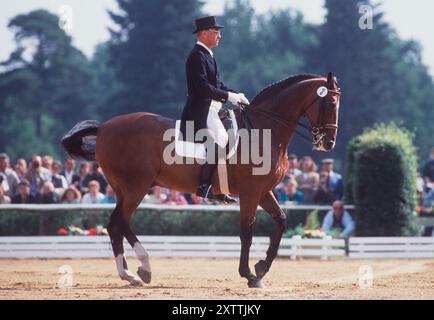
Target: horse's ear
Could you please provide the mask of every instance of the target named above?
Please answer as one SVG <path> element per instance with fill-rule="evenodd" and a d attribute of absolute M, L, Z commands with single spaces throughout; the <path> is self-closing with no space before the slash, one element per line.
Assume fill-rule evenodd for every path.
<path fill-rule="evenodd" d="M 328 88 L 332 88 L 334 83 L 333 79 L 333 75 L 332 72 L 329 72 L 327 78 L 327 86 Z"/>

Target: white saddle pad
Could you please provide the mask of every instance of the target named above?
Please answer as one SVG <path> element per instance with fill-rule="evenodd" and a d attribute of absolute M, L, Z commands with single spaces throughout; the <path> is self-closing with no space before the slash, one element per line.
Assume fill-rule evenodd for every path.
<path fill-rule="evenodd" d="M 183 141 L 179 139 L 181 120 L 177 120 L 175 126 L 175 151 L 178 156 L 199 159 L 206 159 L 206 151 L 204 143 L 195 143 L 188 141 Z M 235 115 L 233 110 L 229 110 L 230 117 L 233 125 L 233 130 L 228 131 L 230 135 L 234 135 L 231 140 L 235 142 L 227 154 L 226 159 L 228 159 L 234 155 L 237 149 L 238 144 L 239 140 L 238 132 L 238 128 Z M 235 140 L 232 139 L 235 138 Z"/>

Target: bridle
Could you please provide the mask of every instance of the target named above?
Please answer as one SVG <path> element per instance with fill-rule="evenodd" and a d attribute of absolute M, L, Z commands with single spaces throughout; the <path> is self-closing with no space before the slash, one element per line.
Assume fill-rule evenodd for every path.
<path fill-rule="evenodd" d="M 310 131 L 314 137 L 312 139 L 300 132 L 296 131 L 296 133 L 316 146 L 322 142 L 326 135 L 326 129 L 338 129 L 338 124 L 322 124 L 323 120 L 326 109 L 326 98 L 330 93 L 335 94 L 339 96 L 341 95 L 340 89 L 336 90 L 330 89 L 327 88 L 327 94 L 322 97 L 317 94 L 314 100 L 310 103 L 306 109 L 303 114 L 305 117 L 307 112 L 318 99 L 321 99 L 320 111 L 318 115 L 317 121 L 315 125 L 311 126 L 304 124 L 299 121 L 296 122 L 294 121 L 284 119 L 280 114 L 267 110 L 260 109 L 254 108 L 247 108 L 249 105 L 241 103 L 239 108 L 244 112 L 246 108 L 250 111 L 262 114 L 273 121 L 289 129 L 293 129 L 294 125 L 298 125 Z"/>

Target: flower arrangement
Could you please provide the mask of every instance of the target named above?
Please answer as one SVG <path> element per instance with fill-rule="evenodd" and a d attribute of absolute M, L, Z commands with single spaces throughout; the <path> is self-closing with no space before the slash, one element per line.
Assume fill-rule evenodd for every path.
<path fill-rule="evenodd" d="M 74 226 L 69 226 L 66 228 L 61 228 L 57 230 L 57 234 L 59 235 L 68 236 L 73 236 L 77 235 L 82 236 L 87 236 L 104 235 L 108 235 L 107 229 L 102 227 L 103 226 L 96 226 L 95 228 L 91 228 L 88 230 L 84 230 L 78 227 Z"/>

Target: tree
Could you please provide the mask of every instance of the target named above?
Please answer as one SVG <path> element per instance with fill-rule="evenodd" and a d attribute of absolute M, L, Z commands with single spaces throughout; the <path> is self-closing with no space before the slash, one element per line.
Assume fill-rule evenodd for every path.
<path fill-rule="evenodd" d="M 420 146 L 428 142 L 432 134 L 433 124 L 424 114 L 432 114 L 433 83 L 428 74 L 426 67 L 421 64 L 420 55 L 420 49 L 414 42 L 400 40 L 393 29 L 383 21 L 383 15 L 377 6 L 372 6 L 369 1 L 349 0 L 345 1 L 335 0 L 326 0 L 327 15 L 325 24 L 319 28 L 320 45 L 319 49 L 310 55 L 310 64 L 314 66 L 319 73 L 331 71 L 337 75 L 343 92 L 341 99 L 338 140 L 336 151 L 338 157 L 343 158 L 346 146 L 350 138 L 362 132 L 364 127 L 369 126 L 376 122 L 394 120 L 401 121 L 409 129 L 413 130 L 419 126 L 429 129 L 420 131 L 417 136 Z M 360 29 L 359 24 L 360 16 L 359 9 L 360 5 L 368 5 L 373 8 L 373 29 Z"/>
<path fill-rule="evenodd" d="M 186 92 L 185 61 L 194 41 L 192 34 L 194 25 L 193 21 L 200 15 L 200 8 L 202 4 L 197 0 L 167 1 L 118 0 L 120 13 L 110 12 L 111 19 L 118 25 L 118 30 L 110 30 L 111 38 L 109 46 L 110 62 L 115 68 L 116 75 L 122 86 L 121 90 L 112 99 L 110 114 L 117 114 L 140 111 L 155 112 L 166 116 L 179 117 L 185 101 Z"/>
<path fill-rule="evenodd" d="M 93 117 L 95 112 L 94 77 L 86 57 L 78 50 L 72 46 L 71 39 L 63 30 L 58 27 L 58 17 L 44 10 L 37 10 L 29 13 L 16 16 L 10 21 L 9 26 L 14 32 L 16 44 L 16 49 L 2 65 L 5 71 L 0 74 L 0 105 L 2 110 L 0 122 L 5 125 L 0 127 L 0 149 L 8 151 L 13 155 L 28 156 L 36 152 L 60 154 L 60 139 L 72 125 L 86 117 Z"/>

